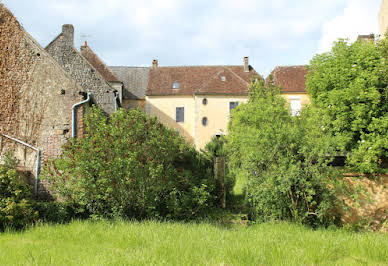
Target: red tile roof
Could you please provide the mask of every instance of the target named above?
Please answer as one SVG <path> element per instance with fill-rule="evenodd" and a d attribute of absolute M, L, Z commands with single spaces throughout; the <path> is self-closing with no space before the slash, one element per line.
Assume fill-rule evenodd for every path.
<path fill-rule="evenodd" d="M 274 85 L 282 87 L 282 93 L 306 93 L 306 86 L 305 86 L 307 70 L 306 66 L 277 66 L 271 73 L 273 79 Z M 268 82 L 268 77 L 267 80 Z"/>
<path fill-rule="evenodd" d="M 101 74 L 106 81 L 111 82 L 121 82 L 118 78 L 93 51 L 92 51 L 85 41 L 85 46 L 81 46 L 81 53 L 84 58 Z"/>
<path fill-rule="evenodd" d="M 205 94 L 221 94 L 244 95 L 248 94 L 249 85 L 253 77 L 257 75 L 256 71 L 249 65 L 249 72 L 244 72 L 244 66 L 183 66 L 181 67 L 155 67 L 150 68 L 148 85 L 147 88 L 146 95 L 152 96 L 161 95 L 182 95 Z M 173 83 L 179 83 L 179 89 L 173 89 Z"/>

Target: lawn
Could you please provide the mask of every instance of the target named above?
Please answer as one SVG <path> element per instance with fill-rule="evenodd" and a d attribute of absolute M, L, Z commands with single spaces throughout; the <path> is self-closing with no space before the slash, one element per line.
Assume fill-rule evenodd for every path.
<path fill-rule="evenodd" d="M 8 232 L 0 234 L 0 259 L 1 265 L 388 265 L 388 235 L 373 233 L 354 233 L 341 230 L 314 230 L 298 225 L 286 223 L 274 223 L 260 224 L 247 227 L 240 226 L 230 227 L 224 227 L 208 223 L 190 224 L 163 222 L 141 222 L 76 221 L 65 225 L 44 225 L 35 227 L 23 232 Z"/>

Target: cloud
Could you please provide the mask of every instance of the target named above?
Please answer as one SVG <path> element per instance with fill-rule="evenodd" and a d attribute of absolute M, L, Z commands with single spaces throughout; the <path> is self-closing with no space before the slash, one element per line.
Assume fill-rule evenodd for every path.
<path fill-rule="evenodd" d="M 243 56 L 249 56 L 250 62 L 259 73 L 266 75 L 277 65 L 307 64 L 318 48 L 318 39 L 323 44 L 330 43 L 337 38 L 335 23 L 330 21 L 356 11 L 348 3 L 356 2 L 364 8 L 368 4 L 353 0 L 330 0 L 322 1 L 300 0 L 274 0 L 270 1 L 260 0 L 184 0 L 81 0 L 4 0 L 5 4 L 11 9 L 29 32 L 45 47 L 61 30 L 61 24 L 72 23 L 75 27 L 76 46 L 79 47 L 85 39 L 99 56 L 110 65 L 150 65 L 153 58 L 159 59 L 160 65 L 242 64 Z M 363 23 L 372 18 L 377 21 L 377 13 L 372 15 L 374 7 L 369 7 L 368 16 Z M 380 0 L 367 0 L 371 3 Z M 347 27 L 347 23 L 341 23 Z"/>
<path fill-rule="evenodd" d="M 333 42 L 340 38 L 348 39 L 351 41 L 355 41 L 358 35 L 363 35 L 373 33 L 378 33 L 378 16 L 377 18 L 380 0 L 349 0 L 341 15 L 334 17 L 323 24 L 322 29 L 322 36 L 319 41 L 318 52 L 320 53 L 329 51 L 331 49 Z"/>

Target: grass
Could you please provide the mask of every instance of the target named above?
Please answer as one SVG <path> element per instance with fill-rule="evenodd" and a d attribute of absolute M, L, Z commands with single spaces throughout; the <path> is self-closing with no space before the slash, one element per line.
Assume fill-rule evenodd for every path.
<path fill-rule="evenodd" d="M 286 223 L 274 223 L 260 224 L 247 227 L 237 227 L 227 228 L 207 223 L 192 224 L 163 222 L 141 222 L 75 221 L 65 225 L 44 225 L 35 227 L 23 232 L 8 232 L 0 234 L 0 259 L 1 265 L 388 265 L 388 235 L 372 233 L 354 233 L 341 230 L 314 230 L 298 225 Z"/>

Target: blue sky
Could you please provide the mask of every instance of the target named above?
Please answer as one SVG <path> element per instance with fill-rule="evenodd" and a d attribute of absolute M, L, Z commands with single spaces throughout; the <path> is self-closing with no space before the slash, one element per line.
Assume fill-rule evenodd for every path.
<path fill-rule="evenodd" d="M 341 37 L 355 40 L 358 34 L 378 33 L 378 13 L 382 0 L 271 0 L 157 0 L 0 0 L 11 10 L 25 28 L 41 45 L 45 46 L 60 33 L 62 24 L 73 24 L 75 28 L 75 45 L 78 49 L 85 39 L 91 48 L 109 65 L 150 66 L 153 59 L 158 59 L 161 66 L 178 65 L 231 65 L 242 64 L 243 56 L 249 56 L 250 64 L 261 74 L 265 76 L 277 65 L 294 65 L 307 64 L 314 55 L 330 50 L 332 42 Z"/>

